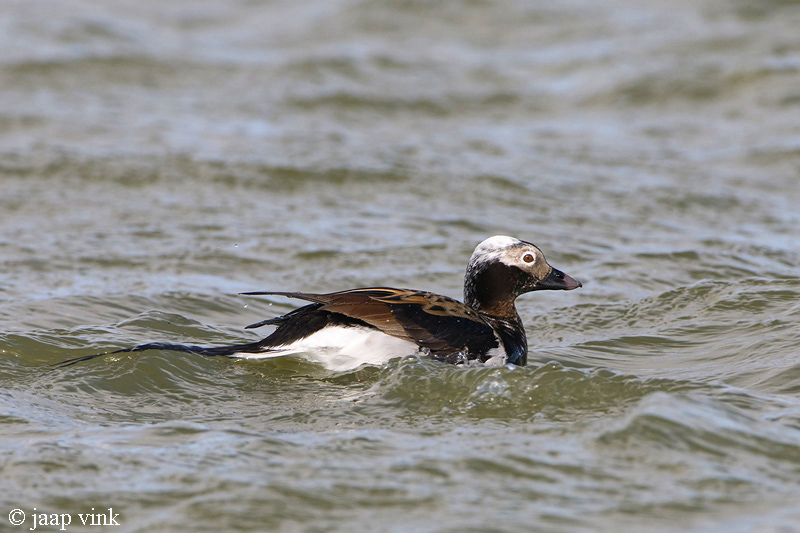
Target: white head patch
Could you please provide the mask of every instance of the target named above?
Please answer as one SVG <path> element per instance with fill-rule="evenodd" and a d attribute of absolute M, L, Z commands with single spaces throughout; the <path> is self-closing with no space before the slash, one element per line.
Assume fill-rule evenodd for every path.
<path fill-rule="evenodd" d="M 505 250 L 511 247 L 523 243 L 520 240 L 513 237 L 498 235 L 486 239 L 479 244 L 476 248 L 474 254 L 478 254 L 482 255 Z"/>
<path fill-rule="evenodd" d="M 470 265 L 475 265 L 479 263 L 489 263 L 498 261 L 511 266 L 529 267 L 531 263 L 539 260 L 541 253 L 536 247 L 530 244 L 513 237 L 497 235 L 489 238 L 480 243 L 476 248 L 470 260 Z M 525 247 L 531 248 L 531 253 L 527 254 L 533 261 L 523 261 L 519 255 L 519 251 Z"/>

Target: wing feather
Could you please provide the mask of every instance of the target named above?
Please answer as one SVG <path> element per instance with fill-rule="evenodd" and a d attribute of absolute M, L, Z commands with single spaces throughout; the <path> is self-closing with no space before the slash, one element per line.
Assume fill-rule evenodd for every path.
<path fill-rule="evenodd" d="M 389 335 L 413 342 L 437 355 L 445 356 L 460 352 L 472 358 L 481 356 L 499 344 L 495 331 L 475 310 L 452 298 L 423 291 L 377 287 L 355 289 L 325 294 L 294 292 L 251 292 L 242 294 L 257 295 L 279 295 L 313 302 L 319 310 L 338 314 L 361 321 Z M 270 323 L 269 320 L 258 324 Z"/>

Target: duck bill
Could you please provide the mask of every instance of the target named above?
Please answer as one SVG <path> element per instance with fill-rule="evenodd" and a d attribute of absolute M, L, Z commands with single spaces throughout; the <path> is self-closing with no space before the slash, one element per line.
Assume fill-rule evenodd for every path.
<path fill-rule="evenodd" d="M 582 287 L 582 283 L 568 275 L 557 269 L 552 268 L 549 274 L 543 279 L 536 283 L 532 290 L 572 290 Z"/>

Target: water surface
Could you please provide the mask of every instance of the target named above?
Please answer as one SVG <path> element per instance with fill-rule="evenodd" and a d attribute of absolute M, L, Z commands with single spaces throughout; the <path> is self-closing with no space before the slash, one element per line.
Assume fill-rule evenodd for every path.
<path fill-rule="evenodd" d="M 0 300 L 0 522 L 11 531 L 31 527 L 35 512 L 76 515 L 113 508 L 124 531 L 793 531 L 800 522 L 800 293 L 798 241 L 800 186 L 800 5 L 792 1 L 544 3 L 515 1 L 129 2 L 46 1 L 5 3 L 0 43 Z M 517 303 L 531 343 L 527 368 L 458 368 L 412 357 L 338 374 L 296 358 L 239 362 L 158 351 L 107 357 L 53 372 L 49 366 L 65 359 L 155 341 L 216 345 L 259 339 L 243 326 L 293 309 L 288 299 L 240 297 L 245 290 L 331 291 L 373 285 L 421 288 L 460 298 L 463 272 L 474 245 L 493 234 L 509 234 L 538 243 L 552 263 L 585 283 L 580 291 L 525 295 Z M 25 511 L 25 525 L 10 526 L 7 512 Z"/>

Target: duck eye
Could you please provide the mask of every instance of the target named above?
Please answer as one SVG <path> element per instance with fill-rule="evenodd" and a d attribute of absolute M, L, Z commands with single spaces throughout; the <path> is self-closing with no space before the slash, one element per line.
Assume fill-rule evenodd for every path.
<path fill-rule="evenodd" d="M 534 262 L 534 258 L 532 254 L 528 253 L 526 253 L 522 258 L 522 260 L 526 263 L 530 263 Z"/>

